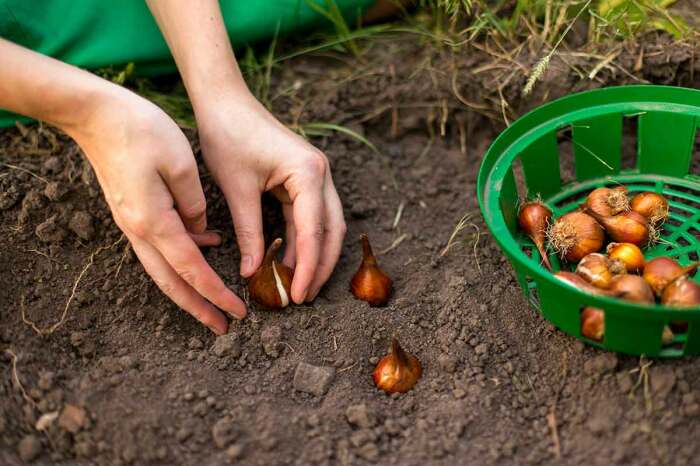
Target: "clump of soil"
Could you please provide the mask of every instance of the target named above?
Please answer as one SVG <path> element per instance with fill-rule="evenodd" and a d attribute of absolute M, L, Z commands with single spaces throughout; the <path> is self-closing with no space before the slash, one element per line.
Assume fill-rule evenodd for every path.
<path fill-rule="evenodd" d="M 273 312 L 253 310 L 245 321 L 232 323 L 229 335 L 217 338 L 168 301 L 146 275 L 111 218 L 91 170 L 72 141 L 43 126 L 0 131 L 0 222 L 4 239 L 0 254 L 0 367 L 0 464 L 210 464 L 468 464 L 689 464 L 700 455 L 700 360 L 653 361 L 596 351 L 552 328 L 526 301 L 508 265 L 477 214 L 475 180 L 481 156 L 496 133 L 526 109 L 569 92 L 608 84 L 647 81 L 698 86 L 698 64 L 691 45 L 671 44 L 668 38 L 651 36 L 644 46 L 621 44 L 618 57 L 601 67 L 593 80 L 581 79 L 602 61 L 599 54 L 557 56 L 533 97 L 521 98 L 527 70 L 540 56 L 524 47 L 509 56 L 466 46 L 457 54 L 406 37 L 377 41 L 364 64 L 326 57 L 300 57 L 286 63 L 273 78 L 274 89 L 296 89 L 274 100 L 276 113 L 287 122 L 333 121 L 365 135 L 381 149 L 381 155 L 346 135 L 334 134 L 314 141 L 328 154 L 348 221 L 348 238 L 335 273 L 314 304 Z M 347 286 L 361 259 L 357 236 L 368 231 L 384 270 L 394 279 L 395 294 L 386 308 L 372 308 L 351 296 Z M 413 391 L 389 397 L 372 386 L 371 371 L 393 336 L 422 361 L 424 375 Z M 210 225 L 224 232 L 224 245 L 204 251 L 207 259 L 236 292 L 244 291 L 237 271 L 238 253 L 228 211 L 220 191 L 204 177 Z M 267 239 L 280 232 L 281 216 L 275 203 L 266 202 Z M 456 224 L 468 212 L 472 221 L 445 255 L 441 255 Z M 33 331 L 58 325 L 45 337 Z"/>

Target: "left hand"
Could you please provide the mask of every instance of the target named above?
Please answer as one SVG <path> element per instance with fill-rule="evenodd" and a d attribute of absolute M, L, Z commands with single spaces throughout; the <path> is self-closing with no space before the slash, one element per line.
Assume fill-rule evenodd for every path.
<path fill-rule="evenodd" d="M 250 277 L 260 266 L 264 253 L 264 242 L 262 226 L 261 194 L 270 190 L 282 203 L 286 226 L 286 251 L 283 261 L 295 270 L 291 292 L 292 299 L 298 304 L 314 299 L 331 274 L 339 257 L 346 228 L 341 203 L 333 183 L 328 160 L 323 153 L 283 125 L 260 104 L 251 94 L 220 99 L 199 108 L 196 114 L 204 160 L 226 198 L 231 213 L 241 254 L 241 276 Z"/>

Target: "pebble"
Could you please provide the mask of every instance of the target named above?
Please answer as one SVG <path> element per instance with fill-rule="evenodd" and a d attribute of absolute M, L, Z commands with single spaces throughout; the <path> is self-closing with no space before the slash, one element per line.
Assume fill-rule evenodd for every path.
<path fill-rule="evenodd" d="M 358 455 L 366 460 L 371 462 L 375 462 L 379 457 L 379 449 L 376 444 L 372 443 L 367 443 L 357 450 Z"/>
<path fill-rule="evenodd" d="M 183 399 L 186 401 L 192 401 L 194 398 L 194 394 L 191 392 L 187 392 L 183 395 Z"/>
<path fill-rule="evenodd" d="M 178 442 L 182 443 L 188 439 L 192 434 L 192 431 L 186 427 L 184 427 L 184 426 L 177 430 L 175 436 Z"/>
<path fill-rule="evenodd" d="M 41 454 L 42 450 L 42 446 L 40 441 L 38 437 L 32 434 L 30 434 L 22 438 L 18 445 L 18 454 L 22 462 L 28 463 L 34 460 Z"/>
<path fill-rule="evenodd" d="M 66 186 L 59 182 L 54 181 L 47 183 L 43 193 L 45 197 L 52 201 L 59 201 L 66 194 L 68 190 Z"/>
<path fill-rule="evenodd" d="M 488 351 L 488 345 L 484 343 L 480 344 L 478 344 L 475 348 L 475 353 L 478 355 L 487 355 Z"/>
<path fill-rule="evenodd" d="M 65 430 L 73 434 L 75 434 L 85 427 L 87 423 L 87 414 L 85 410 L 78 406 L 70 404 L 66 404 L 58 419 L 58 425 Z"/>
<path fill-rule="evenodd" d="M 188 347 L 191 349 L 201 349 L 205 346 L 204 345 L 200 338 L 194 337 L 190 338 L 190 339 L 188 343 Z"/>
<path fill-rule="evenodd" d="M 293 381 L 293 387 L 299 391 L 319 396 L 324 395 L 330 386 L 335 376 L 335 368 L 328 366 L 315 366 L 304 362 L 300 362 L 296 369 Z"/>
<path fill-rule="evenodd" d="M 676 382 L 676 376 L 672 368 L 667 366 L 655 366 L 650 369 L 650 381 L 653 394 L 663 398 L 669 394 L 673 388 Z"/>
<path fill-rule="evenodd" d="M 264 352 L 269 356 L 275 358 L 279 357 L 282 335 L 282 328 L 276 325 L 269 325 L 262 330 L 260 338 L 262 343 Z"/>
<path fill-rule="evenodd" d="M 93 220 L 91 215 L 84 211 L 75 211 L 71 217 L 68 227 L 75 234 L 82 239 L 88 241 L 94 238 L 95 234 L 95 228 L 93 224 Z"/>
<path fill-rule="evenodd" d="M 369 410 L 366 404 L 362 403 L 363 404 L 350 405 L 345 412 L 348 423 L 357 427 L 365 429 L 373 427 L 376 423 L 377 419 L 373 412 Z"/>
<path fill-rule="evenodd" d="M 234 444 L 227 448 L 225 453 L 229 461 L 234 461 L 242 457 L 244 452 L 244 447 L 239 444 Z"/>
<path fill-rule="evenodd" d="M 457 358 L 451 354 L 442 353 L 438 358 L 438 363 L 440 367 L 444 372 L 448 373 L 452 373 L 456 370 L 457 364 Z"/>
<path fill-rule="evenodd" d="M 212 427 L 212 437 L 214 443 L 217 448 L 222 449 L 226 447 L 232 443 L 236 436 L 235 425 L 233 421 L 230 417 L 226 416 L 218 420 Z"/>
<path fill-rule="evenodd" d="M 244 386 L 244 392 L 248 395 L 254 395 L 257 391 L 256 387 L 255 386 L 251 384 L 248 384 Z"/>
<path fill-rule="evenodd" d="M 208 406 L 206 402 L 202 401 L 200 401 L 194 405 L 193 411 L 195 415 L 202 417 L 204 417 L 208 412 L 210 407 Z"/>
<path fill-rule="evenodd" d="M 214 343 L 211 348 L 211 352 L 220 358 L 229 355 L 235 358 L 239 357 L 241 353 L 241 346 L 237 334 L 227 333 L 216 338 Z"/>

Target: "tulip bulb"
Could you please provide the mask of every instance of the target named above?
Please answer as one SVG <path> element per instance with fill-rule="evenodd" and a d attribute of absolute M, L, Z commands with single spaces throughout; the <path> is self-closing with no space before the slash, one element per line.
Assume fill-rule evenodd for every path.
<path fill-rule="evenodd" d="M 538 201 L 534 201 L 522 205 L 520 210 L 518 219 L 520 228 L 524 231 L 527 236 L 533 241 L 539 252 L 543 262 L 546 268 L 551 271 L 552 269 L 545 247 L 545 243 L 546 233 L 552 214 L 551 210 Z"/>
<path fill-rule="evenodd" d="M 553 248 L 563 257 L 570 262 L 577 262 L 590 253 L 599 251 L 602 248 L 604 239 L 604 231 L 598 222 L 592 217 L 583 212 L 575 211 L 566 214 L 557 219 L 547 232 L 548 239 Z"/>
<path fill-rule="evenodd" d="M 630 207 L 634 211 L 646 217 L 651 224 L 658 224 L 662 223 L 668 218 L 669 212 L 669 204 L 665 197 L 660 194 L 652 192 L 641 192 L 633 197 Z"/>
<path fill-rule="evenodd" d="M 594 286 L 576 273 L 565 271 L 560 271 L 553 274 L 557 279 L 561 280 L 578 289 L 587 293 L 595 295 L 614 296 L 610 291 Z"/>
<path fill-rule="evenodd" d="M 661 302 L 665 305 L 674 307 L 693 308 L 700 308 L 700 285 L 688 277 L 681 277 L 670 284 L 664 289 Z"/>
<path fill-rule="evenodd" d="M 614 188 L 608 188 L 604 187 L 593 190 L 588 196 L 585 203 L 587 209 L 599 215 L 607 217 L 616 215 L 622 212 L 629 210 L 629 201 L 627 197 L 627 188 L 623 186 L 618 186 Z"/>
<path fill-rule="evenodd" d="M 622 299 L 638 303 L 644 303 L 653 304 L 655 300 L 654 294 L 651 288 L 642 277 L 635 275 L 621 275 L 613 278 L 610 285 L 609 291 L 615 296 Z"/>
<path fill-rule="evenodd" d="M 657 296 L 662 296 L 665 288 L 677 279 L 681 277 L 693 273 L 700 265 L 700 261 L 684 267 L 679 264 L 673 259 L 666 257 L 659 257 L 652 260 L 648 261 L 644 268 L 643 277 L 652 288 L 654 292 Z"/>
<path fill-rule="evenodd" d="M 605 328 L 604 323 L 604 312 L 598 308 L 590 307 L 583 308 L 581 315 L 581 334 L 585 337 L 597 341 L 603 341 L 604 333 Z"/>
<path fill-rule="evenodd" d="M 611 281 L 616 275 L 626 274 L 626 267 L 620 262 L 616 261 L 612 261 L 604 255 L 599 253 L 592 253 L 585 256 L 579 263 L 576 269 L 576 273 L 583 277 L 588 282 L 597 287 L 606 289 L 610 288 Z"/>
<path fill-rule="evenodd" d="M 252 299 L 259 304 L 268 308 L 279 309 L 286 307 L 290 301 L 293 270 L 282 263 L 277 261 L 276 257 L 282 243 L 282 238 L 276 238 L 269 247 L 264 258 L 261 266 L 249 280 L 248 285 L 249 292 Z"/>
<path fill-rule="evenodd" d="M 363 257 L 361 265 L 351 280 L 351 291 L 356 298 L 366 301 L 372 306 L 382 306 L 386 304 L 390 298 L 392 286 L 392 280 L 379 266 L 377 261 L 374 255 L 367 235 L 363 233 L 360 238 L 363 252 Z"/>
<path fill-rule="evenodd" d="M 379 361 L 373 372 L 373 378 L 376 386 L 380 389 L 388 393 L 404 393 L 410 390 L 417 382 L 420 378 L 422 373 L 422 368 L 419 360 L 414 356 L 404 351 L 400 346 L 397 339 L 393 337 L 392 341 L 391 352 Z"/>
<path fill-rule="evenodd" d="M 639 246 L 643 246 L 647 244 L 656 237 L 656 232 L 644 216 L 634 211 L 625 212 L 617 215 L 606 217 L 587 209 L 586 211 L 600 223 L 613 241 L 623 243 L 631 243 Z"/>
<path fill-rule="evenodd" d="M 610 243 L 607 247 L 607 253 L 609 258 L 613 261 L 618 261 L 625 265 L 628 273 L 639 273 L 644 269 L 645 263 L 645 259 L 643 253 L 639 247 L 631 243 Z"/>

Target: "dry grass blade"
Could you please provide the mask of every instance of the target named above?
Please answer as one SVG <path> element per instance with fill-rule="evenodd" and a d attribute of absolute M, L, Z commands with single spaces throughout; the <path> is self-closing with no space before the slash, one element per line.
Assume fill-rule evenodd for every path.
<path fill-rule="evenodd" d="M 458 237 L 461 232 L 468 227 L 472 227 L 475 231 L 473 235 L 474 240 L 473 251 L 478 270 L 481 272 L 480 264 L 477 255 L 477 247 L 479 242 L 481 231 L 477 225 L 470 221 L 475 213 L 471 212 L 467 212 L 460 220 L 453 231 L 445 247 L 440 254 L 440 257 L 445 257 L 453 246 L 458 242 Z"/>
<path fill-rule="evenodd" d="M 64 323 L 67 318 L 69 308 L 76 294 L 77 289 L 82 279 L 94 262 L 95 257 L 104 250 L 111 249 L 121 242 L 125 236 L 121 234 L 121 237 L 111 245 L 99 247 L 91 253 L 88 260 L 74 282 L 71 293 L 67 300 L 59 320 L 50 326 L 42 328 L 32 321 L 26 315 L 26 306 L 23 296 L 20 303 L 21 315 L 23 322 L 31 327 L 38 335 L 45 336 L 53 333 Z"/>
<path fill-rule="evenodd" d="M 28 395 L 24 387 L 19 378 L 17 367 L 17 360 L 18 358 L 15 352 L 9 349 L 5 349 L 4 352 L 9 355 L 11 359 L 12 373 L 12 377 L 13 383 L 18 389 L 21 393 L 26 402 L 34 406 L 36 405 L 35 401 Z"/>

